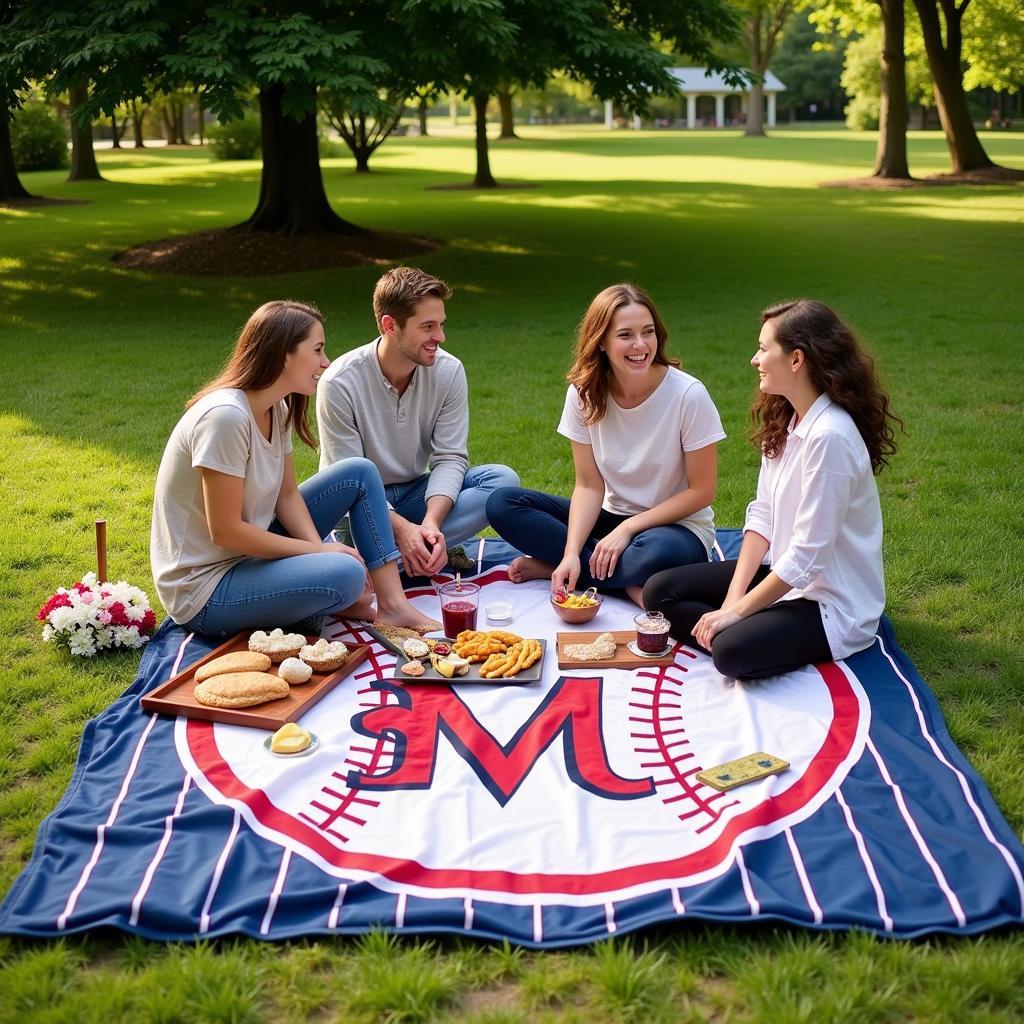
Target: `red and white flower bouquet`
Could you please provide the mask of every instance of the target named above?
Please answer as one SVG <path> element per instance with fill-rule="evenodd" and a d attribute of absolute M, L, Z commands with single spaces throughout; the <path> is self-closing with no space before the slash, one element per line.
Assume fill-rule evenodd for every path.
<path fill-rule="evenodd" d="M 142 647 L 149 639 L 156 627 L 156 618 L 145 592 L 125 582 L 98 582 L 96 573 L 89 572 L 69 589 L 59 588 L 45 603 L 37 614 L 37 619 L 45 623 L 42 633 L 43 640 L 65 645 L 72 655 L 91 657 L 101 650 L 121 647 L 135 649 Z"/>

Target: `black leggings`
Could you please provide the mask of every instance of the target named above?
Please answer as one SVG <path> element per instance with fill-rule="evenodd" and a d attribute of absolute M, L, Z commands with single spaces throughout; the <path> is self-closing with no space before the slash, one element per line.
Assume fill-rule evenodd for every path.
<path fill-rule="evenodd" d="M 739 679 L 757 679 L 784 673 L 804 665 L 833 660 L 822 622 L 819 605 L 815 601 L 802 598 L 777 602 L 722 631 L 713 638 L 711 653 L 716 668 L 722 675 Z M 650 611 L 660 611 L 670 620 L 672 637 L 698 650 L 704 650 L 692 636 L 692 630 L 703 614 L 720 609 L 725 599 L 737 562 L 729 561 L 690 565 L 657 573 L 647 582 L 643 592 L 644 608 Z M 748 590 L 763 580 L 770 570 L 762 565 L 754 575 Z"/>

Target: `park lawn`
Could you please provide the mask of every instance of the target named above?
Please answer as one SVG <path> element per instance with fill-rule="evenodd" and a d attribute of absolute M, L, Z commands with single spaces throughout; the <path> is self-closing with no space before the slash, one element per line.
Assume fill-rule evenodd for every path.
<path fill-rule="evenodd" d="M 651 291 L 670 328 L 672 349 L 711 389 L 730 439 L 720 446 L 719 524 L 739 525 L 756 480 L 757 455 L 745 440 L 759 309 L 780 298 L 807 294 L 827 301 L 855 323 L 877 356 L 908 435 L 881 482 L 890 614 L 902 644 L 938 696 L 955 740 L 980 770 L 1016 831 L 1024 828 L 1024 532 L 1021 326 L 1024 322 L 1024 189 L 1010 186 L 875 192 L 818 189 L 816 182 L 863 175 L 872 163 L 873 137 L 834 128 L 784 130 L 754 141 L 725 132 L 607 132 L 592 128 L 528 128 L 520 141 L 492 145 L 492 166 L 498 178 L 538 187 L 483 193 L 429 189 L 471 176 L 472 139 L 462 127 L 385 144 L 362 176 L 343 157 L 324 160 L 327 191 L 340 214 L 369 227 L 430 235 L 446 244 L 418 263 L 453 283 L 448 345 L 468 366 L 472 406 L 471 459 L 514 464 L 527 485 L 566 493 L 572 482 L 568 446 L 555 435 L 575 324 L 595 291 L 616 280 L 633 279 Z M 258 164 L 212 162 L 205 151 L 102 151 L 103 183 L 68 185 L 59 172 L 23 175 L 33 193 L 89 200 L 81 205 L 0 209 L 0 351 L 6 384 L 0 407 L 0 636 L 4 669 L 0 722 L 0 891 L 5 891 L 30 855 L 36 830 L 68 784 L 82 727 L 131 682 L 139 656 L 125 653 L 77 663 L 41 643 L 34 613 L 48 594 L 93 567 L 93 519 L 110 522 L 110 575 L 152 589 L 148 560 L 149 517 L 155 466 L 184 401 L 218 367 L 251 309 L 271 297 L 311 299 L 326 313 L 329 354 L 337 355 L 374 336 L 369 297 L 379 266 L 262 278 L 168 278 L 121 271 L 109 257 L 138 242 L 239 222 L 252 211 L 258 187 Z M 313 941 L 274 946 L 248 941 L 165 947 L 115 935 L 40 944 L 0 940 L 0 1020 L 265 1020 L 277 1015 L 342 1021 L 726 1020 L 1017 1020 L 1023 1013 L 1024 940 L 1019 934 L 907 944 L 762 926 L 738 929 L 692 925 L 579 951 L 536 954 L 459 941 Z M 941 134 L 910 133 L 911 169 L 924 176 L 948 168 Z M 1024 168 L 1024 134 L 985 134 L 990 156 Z M 300 477 L 316 468 L 312 452 L 296 452 Z"/>

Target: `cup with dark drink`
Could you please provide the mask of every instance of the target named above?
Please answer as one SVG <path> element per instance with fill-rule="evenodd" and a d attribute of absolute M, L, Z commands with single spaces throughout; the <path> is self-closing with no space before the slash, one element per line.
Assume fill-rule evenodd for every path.
<path fill-rule="evenodd" d="M 476 629 L 478 605 L 481 587 L 475 583 L 456 581 L 438 587 L 443 625 L 446 636 L 455 638 L 463 631 Z"/>
<path fill-rule="evenodd" d="M 670 624 L 663 614 L 659 612 L 643 612 L 633 617 L 636 630 L 636 644 L 640 651 L 647 655 L 661 655 L 668 649 Z"/>

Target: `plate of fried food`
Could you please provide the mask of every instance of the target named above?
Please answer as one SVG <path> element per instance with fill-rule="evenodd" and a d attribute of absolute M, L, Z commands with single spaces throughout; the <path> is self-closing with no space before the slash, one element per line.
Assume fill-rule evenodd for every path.
<path fill-rule="evenodd" d="M 466 630 L 453 639 L 430 640 L 424 637 L 420 642 L 411 637 L 404 643 L 393 678 L 406 682 L 506 683 L 518 684 L 538 681 L 541 677 L 546 644 L 544 640 L 525 638 L 506 630 Z"/>

